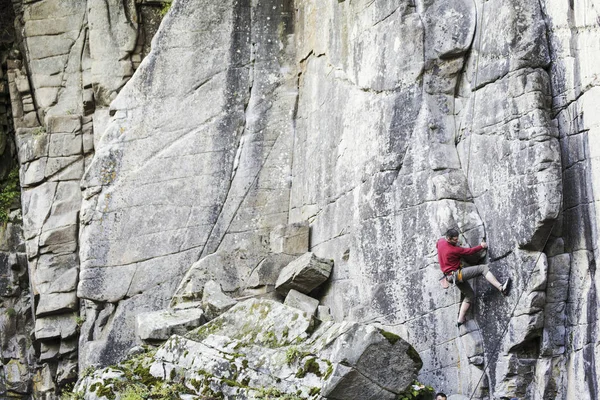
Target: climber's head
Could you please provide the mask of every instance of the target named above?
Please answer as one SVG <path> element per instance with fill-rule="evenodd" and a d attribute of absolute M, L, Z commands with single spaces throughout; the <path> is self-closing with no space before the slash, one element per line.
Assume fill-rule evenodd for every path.
<path fill-rule="evenodd" d="M 447 400 L 447 396 L 444 393 L 440 392 L 441 393 L 437 393 L 435 397 L 435 400 Z"/>
<path fill-rule="evenodd" d="M 451 228 L 452 229 L 448 229 L 445 234 L 446 239 L 449 243 L 456 244 L 458 243 L 459 232 L 455 229 Z"/>

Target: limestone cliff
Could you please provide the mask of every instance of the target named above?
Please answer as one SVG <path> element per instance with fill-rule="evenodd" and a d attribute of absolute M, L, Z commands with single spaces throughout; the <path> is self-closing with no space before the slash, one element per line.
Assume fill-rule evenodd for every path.
<path fill-rule="evenodd" d="M 85 368 L 116 363 L 141 341 L 135 323 L 138 314 L 160 310 L 201 294 L 209 276 L 231 297 L 272 296 L 272 275 L 295 257 L 273 247 L 282 224 L 309 223 L 309 251 L 335 263 L 328 284 L 311 294 L 331 309 L 334 319 L 378 325 L 401 336 L 417 350 L 424 363 L 417 379 L 438 389 L 475 398 L 598 399 L 598 318 L 595 268 L 598 245 L 596 198 L 599 193 L 597 119 L 599 33 L 597 3 L 550 0 L 218 0 L 37 0 L 1 0 L 1 71 L 0 94 L 1 176 L 7 179 L 16 157 L 20 166 L 21 205 L 7 205 L 0 286 L 8 279 L 21 290 L 3 292 L 2 351 L 0 391 L 7 396 L 52 396 Z M 484 260 L 498 277 L 514 279 L 512 296 L 503 298 L 484 281 L 475 284 L 478 297 L 465 328 L 455 329 L 459 291 L 439 289 L 435 241 L 449 227 L 459 228 L 463 245 L 472 246 L 485 237 L 490 246 Z M 36 384 L 17 385 L 14 370 L 22 381 Z"/>

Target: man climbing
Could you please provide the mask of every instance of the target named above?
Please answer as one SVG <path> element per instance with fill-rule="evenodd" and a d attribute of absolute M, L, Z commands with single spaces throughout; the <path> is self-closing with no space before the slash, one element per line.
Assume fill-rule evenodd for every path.
<path fill-rule="evenodd" d="M 459 232 L 455 229 L 449 229 L 443 238 L 439 239 L 436 246 L 437 248 L 440 267 L 446 278 L 451 283 L 455 283 L 464 295 L 464 299 L 461 305 L 457 322 L 459 328 L 465 321 L 466 314 L 475 295 L 470 285 L 467 281 L 478 276 L 482 275 L 505 296 L 509 295 L 511 279 L 509 278 L 503 285 L 498 281 L 485 264 L 462 268 L 461 263 L 461 257 L 474 254 L 488 247 L 484 240 L 479 246 L 471 248 L 465 248 L 458 246 Z"/>

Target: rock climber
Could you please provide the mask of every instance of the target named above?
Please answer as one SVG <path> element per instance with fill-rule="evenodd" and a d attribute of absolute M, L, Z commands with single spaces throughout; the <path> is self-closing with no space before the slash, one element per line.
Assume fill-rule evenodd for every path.
<path fill-rule="evenodd" d="M 488 247 L 484 240 L 479 246 L 468 248 L 458 247 L 459 233 L 456 229 L 449 229 L 445 234 L 443 238 L 439 239 L 437 243 L 438 258 L 441 269 L 449 283 L 455 283 L 456 285 L 464 295 L 464 299 L 461 305 L 457 322 L 459 328 L 465 321 L 466 314 L 475 295 L 471 286 L 467 281 L 478 276 L 482 275 L 505 296 L 509 295 L 511 280 L 509 277 L 502 285 L 489 270 L 488 266 L 484 264 L 480 265 L 465 267 L 463 268 L 461 264 L 461 257 L 474 254 Z"/>
<path fill-rule="evenodd" d="M 446 394 L 445 394 L 441 392 L 440 392 L 435 395 L 435 400 L 447 400 L 447 398 Z"/>

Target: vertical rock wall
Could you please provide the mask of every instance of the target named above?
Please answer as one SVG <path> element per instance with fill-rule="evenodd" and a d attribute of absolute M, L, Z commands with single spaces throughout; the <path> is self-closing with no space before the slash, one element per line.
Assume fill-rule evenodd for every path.
<path fill-rule="evenodd" d="M 540 336 L 545 272 L 541 266 L 547 258 L 541 252 L 561 206 L 560 156 L 556 130 L 551 121 L 550 80 L 545 69 L 550 63 L 544 20 L 539 5 L 519 1 L 427 3 L 392 5 L 386 2 L 305 2 L 298 7 L 299 60 L 302 70 L 292 185 L 291 220 L 311 220 L 311 247 L 320 256 L 335 257 L 334 275 L 325 299 L 337 316 L 368 322 L 377 321 L 405 336 L 426 360 L 421 379 L 440 388 L 484 396 L 488 387 L 498 396 L 517 396 L 530 382 L 517 380 L 513 365 L 523 363 L 531 375 L 538 355 L 522 354 L 521 349 Z M 439 273 L 434 251 L 436 238 L 453 225 L 465 233 L 465 244 L 474 245 L 486 235 L 491 247 L 487 259 L 493 272 L 503 278 L 512 276 L 516 283 L 515 295 L 506 301 L 483 285 L 478 290 L 483 303 L 477 303 L 472 316 L 478 323 L 459 335 L 453 325 L 458 307 L 456 293 L 439 291 L 437 280 Z"/>
<path fill-rule="evenodd" d="M 20 183 L 22 187 L 23 233 L 27 246 L 27 258 L 32 294 L 35 328 L 31 329 L 36 346 L 35 360 L 29 359 L 27 373 L 16 378 L 21 386 L 18 393 L 35 392 L 37 397 L 55 396 L 57 388 L 77 378 L 79 326 L 84 319 L 79 314 L 79 299 L 76 292 L 79 272 L 79 212 L 82 202 L 80 181 L 94 151 L 94 125 L 100 129 L 109 103 L 129 78 L 147 50 L 144 35 L 138 35 L 138 14 L 146 16 L 144 30 L 151 35 L 160 21 L 160 2 L 150 5 L 141 2 L 44 0 L 35 2 L 16 0 L 3 5 L 1 13 L 15 29 L 15 43 L 6 62 L 12 122 L 20 167 Z M 16 335 L 13 330 L 5 330 L 7 336 Z M 23 324 L 31 322 L 23 318 Z"/>
<path fill-rule="evenodd" d="M 220 251 L 239 254 L 235 264 L 222 266 L 231 270 L 235 281 L 246 279 L 268 251 L 267 237 L 274 226 L 288 221 L 289 174 L 297 83 L 288 52 L 293 44 L 290 37 L 292 10 L 288 2 L 227 1 L 218 3 L 188 0 L 175 2 L 153 40 L 153 49 L 136 73 L 111 104 L 112 117 L 97 145 L 97 152 L 83 180 L 84 195 L 81 238 L 81 268 L 78 296 L 86 300 L 86 319 L 81 340 L 82 365 L 105 364 L 117 361 L 136 342 L 134 316 L 140 312 L 165 308 L 184 274 L 200 256 Z"/>
<path fill-rule="evenodd" d="M 13 28 L 14 16 L 11 1 L 1 1 L 0 9 L 8 11 L 0 14 L 0 231 L 0 360 L 0 398 L 19 398 L 31 392 L 35 360 L 35 353 L 30 333 L 33 329 L 30 288 L 22 226 L 22 218 L 18 174 L 17 149 L 14 142 L 14 128 L 11 112 L 11 101 L 9 91 L 10 82 L 7 67 L 12 61 L 17 34 Z"/>
<path fill-rule="evenodd" d="M 550 359 L 540 367 L 539 380 L 549 382 L 546 397 L 594 399 L 599 397 L 598 376 L 598 304 L 596 266 L 598 255 L 598 224 L 597 203 L 599 195 L 598 131 L 599 127 L 597 108 L 599 96 L 598 86 L 599 82 L 596 58 L 600 49 L 598 27 L 599 8 L 596 2 L 563 2 L 545 1 L 544 5 L 548 23 L 548 34 L 551 45 L 553 63 L 550 69 L 553 90 L 552 107 L 554 122 L 559 126 L 562 157 L 562 177 L 564 184 L 564 202 L 560 222 L 554 232 L 559 238 L 552 242 L 550 263 L 549 279 L 554 295 L 552 306 L 546 311 L 545 352 Z"/>
<path fill-rule="evenodd" d="M 515 0 L 472 1 L 289 0 L 175 0 L 158 31 L 162 3 L 142 0 L 13 1 L 17 47 L 6 61 L 12 123 L 21 169 L 23 231 L 31 280 L 38 372 L 35 391 L 48 393 L 76 376 L 77 366 L 105 365 L 119 360 L 136 343 L 134 315 L 166 307 L 185 273 L 199 259 L 209 257 L 227 292 L 239 292 L 268 257 L 270 232 L 279 224 L 309 221 L 311 252 L 335 261 L 332 279 L 320 293 L 336 318 L 379 323 L 412 343 L 425 362 L 419 379 L 444 391 L 477 397 L 562 398 L 597 398 L 597 306 L 595 263 L 597 249 L 595 112 L 597 35 L 594 3 Z M 462 331 L 453 328 L 460 300 L 456 290 L 440 291 L 434 241 L 450 226 L 461 229 L 463 245 L 475 245 L 485 236 L 490 246 L 484 260 L 498 277 L 515 279 L 513 295 L 505 300 L 482 279 L 475 286 L 478 298 Z M 22 241 L 17 240 L 7 254 L 22 270 Z M 2 274 L 25 287 L 27 279 L 19 272 Z M 25 360 L 24 351 L 7 358 Z"/>

